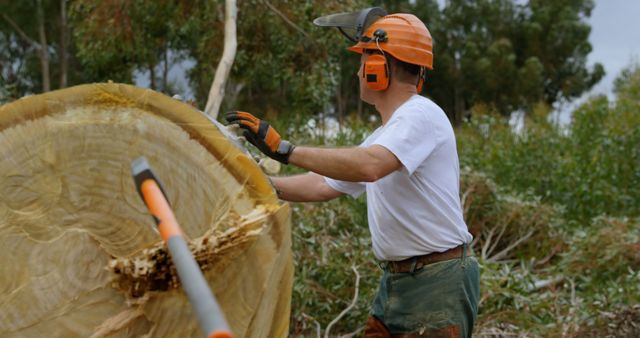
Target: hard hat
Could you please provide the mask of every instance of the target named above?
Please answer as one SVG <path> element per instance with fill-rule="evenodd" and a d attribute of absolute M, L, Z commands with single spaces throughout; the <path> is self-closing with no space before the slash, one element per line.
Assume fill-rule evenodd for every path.
<path fill-rule="evenodd" d="M 432 37 L 425 25 L 415 15 L 399 13 L 384 16 L 371 24 L 360 38 L 356 45 L 348 48 L 348 50 L 361 54 L 365 50 L 381 50 L 386 53 L 390 54 L 397 59 L 404 62 L 425 67 L 429 69 L 433 69 Z"/>
<path fill-rule="evenodd" d="M 312 22 L 316 25 L 323 27 L 337 27 L 340 32 L 356 44 L 347 50 L 362 54 L 364 50 L 380 50 L 382 54 L 386 53 L 403 62 L 420 66 L 420 72 L 417 85 L 418 94 L 422 89 L 425 77 L 425 68 L 433 69 L 432 37 L 425 25 L 414 15 L 401 13 L 388 15 L 384 8 L 374 7 L 351 13 L 343 13 L 333 14 L 317 18 Z M 389 67 L 385 56 L 371 55 L 364 66 L 363 76 L 366 80 L 367 86 L 373 90 L 387 90 L 389 83 Z"/>

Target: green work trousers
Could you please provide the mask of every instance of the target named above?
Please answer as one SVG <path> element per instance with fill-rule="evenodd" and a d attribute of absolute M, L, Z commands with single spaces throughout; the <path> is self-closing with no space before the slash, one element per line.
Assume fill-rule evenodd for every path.
<path fill-rule="evenodd" d="M 386 326 L 391 336 L 406 337 L 471 337 L 474 323 L 477 317 L 479 294 L 479 267 L 476 258 L 472 256 L 464 257 L 430 264 L 417 271 L 402 273 L 392 273 L 382 264 L 384 271 L 372 309 L 372 316 Z"/>

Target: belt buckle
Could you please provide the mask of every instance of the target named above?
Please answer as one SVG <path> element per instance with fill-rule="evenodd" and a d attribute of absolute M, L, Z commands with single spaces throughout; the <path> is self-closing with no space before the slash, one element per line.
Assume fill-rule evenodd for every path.
<path fill-rule="evenodd" d="M 398 263 L 397 261 L 386 261 L 386 266 L 388 267 L 388 271 L 392 273 L 398 273 L 401 268 Z"/>
<path fill-rule="evenodd" d="M 393 273 L 397 273 L 398 271 L 398 266 L 395 261 L 388 261 L 388 263 L 389 271 Z"/>

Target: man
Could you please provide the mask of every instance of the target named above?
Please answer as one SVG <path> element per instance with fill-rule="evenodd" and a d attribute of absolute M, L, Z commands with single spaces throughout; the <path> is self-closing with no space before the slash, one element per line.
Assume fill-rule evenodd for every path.
<path fill-rule="evenodd" d="M 273 177 L 272 181 L 281 199 L 294 202 L 325 201 L 347 194 L 356 197 L 366 191 L 367 196 L 368 218 L 374 253 L 384 271 L 365 331 L 365 337 L 470 337 L 476 316 L 479 293 L 479 273 L 477 261 L 469 253 L 468 246 L 472 239 L 463 218 L 459 196 L 459 165 L 453 129 L 444 112 L 430 100 L 418 95 L 426 68 L 432 69 L 432 44 L 430 32 L 417 17 L 409 14 L 391 14 L 375 19 L 350 50 L 361 54 L 361 64 L 357 74 L 360 80 L 360 97 L 367 103 L 374 105 L 383 123 L 359 147 L 335 149 L 295 146 L 281 139 L 279 135 L 268 123 L 245 112 L 227 113 L 227 120 L 240 126 L 249 141 L 271 158 L 309 170 L 307 174 L 288 177 Z"/>

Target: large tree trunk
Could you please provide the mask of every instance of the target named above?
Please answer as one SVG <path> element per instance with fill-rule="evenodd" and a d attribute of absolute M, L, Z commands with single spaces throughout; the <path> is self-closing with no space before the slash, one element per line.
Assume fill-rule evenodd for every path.
<path fill-rule="evenodd" d="M 196 319 L 152 218 L 137 193 L 129 168 L 132 160 L 142 155 L 147 158 L 161 181 L 177 219 L 189 241 L 189 245 L 223 311 L 235 337 L 286 337 L 288 330 L 293 272 L 288 205 L 280 203 L 266 177 L 247 153 L 232 144 L 222 130 L 203 114 L 189 105 L 152 91 L 120 84 L 92 84 L 28 97 L 0 107 L 0 210 L 0 337 L 201 337 Z"/>
<path fill-rule="evenodd" d="M 60 62 L 60 79 L 59 88 L 66 88 L 68 80 L 68 59 L 67 55 L 68 37 L 67 12 L 66 4 L 66 0 L 60 0 L 61 15 L 60 17 L 61 21 L 60 32 L 60 50 L 59 54 Z"/>
<path fill-rule="evenodd" d="M 51 90 L 50 81 L 49 56 L 48 46 L 45 32 L 44 11 L 42 3 L 42 0 L 37 0 L 37 20 L 39 35 L 40 43 L 40 55 L 42 78 L 42 84 L 43 92 L 47 92 Z"/>

